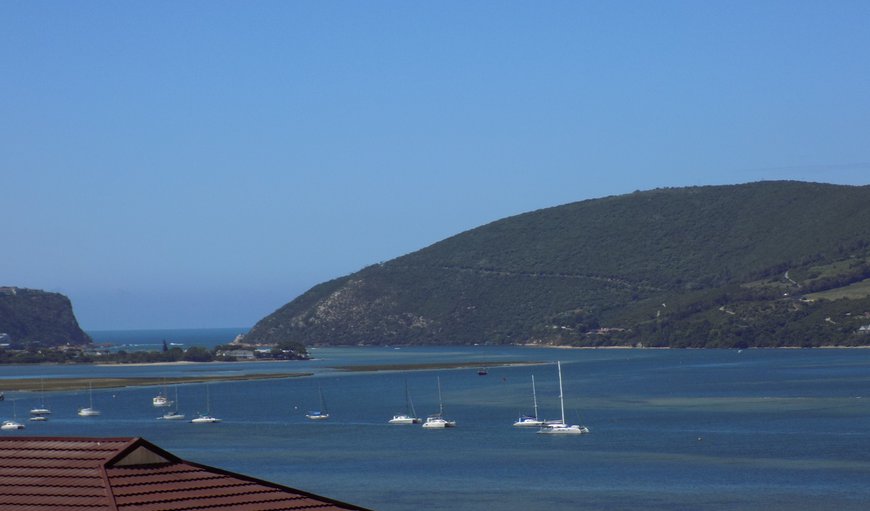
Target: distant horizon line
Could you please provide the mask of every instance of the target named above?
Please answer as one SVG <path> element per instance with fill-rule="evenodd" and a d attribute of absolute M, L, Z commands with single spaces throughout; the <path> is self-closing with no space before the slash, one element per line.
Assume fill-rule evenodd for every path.
<path fill-rule="evenodd" d="M 148 331 L 191 330 L 231 330 L 231 329 L 244 331 L 248 331 L 253 327 L 240 327 L 236 326 L 222 327 L 219 326 L 215 327 L 159 327 L 137 328 L 82 328 L 86 333 L 91 332 L 104 332 L 127 331 Z"/>

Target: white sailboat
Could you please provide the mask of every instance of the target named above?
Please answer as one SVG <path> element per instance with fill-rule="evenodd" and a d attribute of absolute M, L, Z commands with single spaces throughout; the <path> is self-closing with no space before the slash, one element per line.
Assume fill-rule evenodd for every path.
<path fill-rule="evenodd" d="M 13 419 L 4 421 L 0 426 L 0 430 L 19 430 L 25 428 L 24 424 L 17 422 L 17 414 L 16 409 L 15 400 L 12 400 L 13 406 Z"/>
<path fill-rule="evenodd" d="M 404 414 L 399 414 L 392 416 L 394 417 L 387 422 L 390 424 L 398 425 L 417 424 L 421 423 L 423 419 L 418 418 L 411 399 L 408 387 L 407 381 L 405 381 L 405 386 L 406 404 L 407 412 Z"/>
<path fill-rule="evenodd" d="M 98 416 L 102 413 L 93 406 L 92 384 L 93 383 L 89 382 L 89 406 L 78 410 L 78 415 L 83 417 Z"/>
<path fill-rule="evenodd" d="M 534 410 L 534 415 L 520 415 L 517 421 L 512 425 L 516 427 L 540 427 L 545 425 L 545 421 L 538 418 L 538 408 L 536 396 L 535 382 L 534 375 L 531 376 L 533 394 Z"/>
<path fill-rule="evenodd" d="M 175 408 L 173 411 L 169 411 L 157 419 L 170 420 L 181 420 L 185 418 L 185 415 L 180 413 L 178 407 L 179 400 L 178 399 L 178 389 L 176 384 L 175 389 Z"/>
<path fill-rule="evenodd" d="M 567 425 L 565 419 L 564 402 L 563 387 L 562 383 L 561 366 L 560 361 L 557 361 L 557 365 L 559 377 L 560 405 L 561 407 L 561 421 L 557 422 L 547 421 L 538 432 L 542 434 L 565 434 L 576 435 L 589 433 L 589 429 L 585 426 L 573 425 Z"/>
<path fill-rule="evenodd" d="M 305 415 L 307 419 L 314 420 L 324 420 L 329 418 L 329 414 L 327 409 L 326 404 L 321 387 L 318 387 L 320 403 L 320 410 L 310 411 Z"/>
<path fill-rule="evenodd" d="M 443 405 L 440 382 L 440 377 L 437 377 L 437 383 L 439 403 L 439 413 L 428 416 L 422 427 L 428 429 L 439 429 L 456 427 L 456 421 L 447 420 L 443 416 Z"/>
<path fill-rule="evenodd" d="M 51 410 L 47 408 L 44 398 L 44 380 L 41 379 L 41 389 L 40 393 L 41 399 L 40 404 L 36 407 L 31 409 L 30 412 L 31 416 L 30 421 L 46 421 L 47 419 L 46 415 L 51 415 Z"/>
<path fill-rule="evenodd" d="M 210 385 L 206 384 L 206 407 L 207 409 L 205 414 L 201 414 L 197 417 L 191 420 L 190 422 L 195 424 L 216 423 L 221 422 L 221 419 L 216 418 L 210 415 L 210 401 L 209 386 Z"/>

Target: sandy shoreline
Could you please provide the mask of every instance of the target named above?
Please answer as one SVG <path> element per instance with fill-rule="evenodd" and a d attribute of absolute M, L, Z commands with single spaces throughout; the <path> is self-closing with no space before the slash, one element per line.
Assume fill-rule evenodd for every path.
<path fill-rule="evenodd" d="M 188 361 L 154 362 L 127 363 L 111 362 L 94 362 L 93 365 L 103 367 L 131 367 L 154 366 L 173 366 L 194 365 L 205 364 L 228 363 L 269 363 L 285 363 L 289 360 L 266 360 L 257 359 L 253 360 L 234 361 L 232 362 L 221 360 L 216 360 L 204 362 Z"/>
<path fill-rule="evenodd" d="M 309 376 L 313 373 L 272 373 L 267 374 L 179 377 L 144 377 L 74 378 L 26 378 L 0 379 L 0 391 L 39 391 L 43 389 L 47 391 L 69 391 L 87 389 L 90 385 L 94 388 L 116 388 L 136 386 L 156 386 L 176 384 L 214 382 L 218 381 L 240 381 L 289 378 Z"/>

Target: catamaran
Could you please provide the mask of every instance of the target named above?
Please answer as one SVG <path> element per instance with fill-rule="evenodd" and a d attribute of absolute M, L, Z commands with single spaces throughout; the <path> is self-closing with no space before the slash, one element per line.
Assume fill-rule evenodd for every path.
<path fill-rule="evenodd" d="M 78 415 L 83 417 L 98 416 L 102 413 L 94 407 L 93 403 L 92 384 L 93 383 L 89 382 L 89 406 L 78 410 Z"/>
<path fill-rule="evenodd" d="M 327 408 L 325 399 L 323 395 L 322 388 L 318 387 L 320 403 L 320 410 L 310 411 L 305 415 L 307 419 L 314 420 L 324 420 L 329 418 L 329 414 Z"/>
<path fill-rule="evenodd" d="M 33 416 L 29 419 L 32 421 L 44 421 L 48 418 L 44 416 L 51 414 L 51 410 L 47 408 L 45 403 L 44 396 L 44 380 L 41 379 L 41 400 L 40 405 L 30 410 L 30 414 Z"/>
<path fill-rule="evenodd" d="M 512 425 L 516 427 L 540 427 L 545 425 L 545 421 L 538 418 L 538 407 L 536 397 L 535 382 L 534 375 L 531 376 L 533 394 L 534 410 L 534 415 L 520 415 L 517 421 Z"/>
<path fill-rule="evenodd" d="M 206 384 L 206 407 L 207 409 L 205 414 L 201 414 L 197 417 L 191 420 L 190 422 L 195 424 L 216 423 L 221 422 L 221 419 L 216 418 L 210 415 L 210 401 L 209 386 L 210 385 Z"/>
<path fill-rule="evenodd" d="M 394 417 L 387 422 L 390 424 L 404 425 L 409 424 L 418 424 L 423 421 L 417 417 L 409 391 L 407 381 L 405 381 L 405 391 L 407 412 L 404 414 L 399 414 L 392 416 Z"/>
<path fill-rule="evenodd" d="M 561 421 L 557 422 L 548 420 L 538 432 L 544 434 L 576 434 L 574 435 L 589 433 L 589 429 L 585 426 L 573 425 L 567 425 L 565 419 L 564 400 L 562 380 L 561 367 L 560 361 L 557 361 L 557 365 L 559 377 L 559 384 L 561 412 Z"/>
<path fill-rule="evenodd" d="M 13 406 L 13 419 L 4 421 L 0 426 L 0 430 L 19 430 L 25 428 L 24 424 L 17 422 L 17 416 L 15 404 L 15 400 L 12 400 Z"/>
<path fill-rule="evenodd" d="M 178 389 L 175 385 L 175 402 L 174 400 L 175 408 L 173 411 L 169 411 L 157 419 L 170 420 L 181 420 L 185 418 L 185 415 L 180 413 L 178 409 L 178 402 L 179 404 L 178 395 Z"/>
<path fill-rule="evenodd" d="M 439 403 L 439 413 L 428 416 L 422 427 L 428 429 L 439 429 L 456 427 L 456 421 L 447 420 L 443 418 L 443 406 L 440 382 L 440 377 L 437 377 L 437 383 Z"/>
<path fill-rule="evenodd" d="M 24 425 L 13 420 L 5 420 L 0 426 L 0 430 L 18 430 L 26 428 Z"/>

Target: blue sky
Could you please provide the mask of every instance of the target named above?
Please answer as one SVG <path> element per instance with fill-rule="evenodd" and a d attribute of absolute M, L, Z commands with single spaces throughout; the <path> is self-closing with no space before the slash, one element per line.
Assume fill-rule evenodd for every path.
<path fill-rule="evenodd" d="M 315 284 L 424 247 L 446 237 L 506 216 L 574 201 L 658 187 L 737 183 L 777 178 L 867 185 L 870 175 L 870 2 L 695 2 L 289 2 L 285 1 L 229 2 L 46 2 L 29 0 L 0 2 L 0 191 L 3 205 L 0 283 L 67 293 L 84 329 L 249 326 Z"/>

